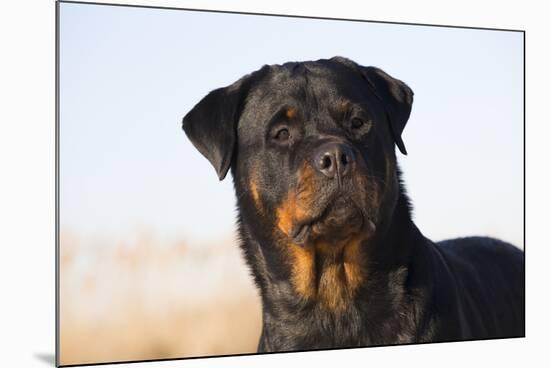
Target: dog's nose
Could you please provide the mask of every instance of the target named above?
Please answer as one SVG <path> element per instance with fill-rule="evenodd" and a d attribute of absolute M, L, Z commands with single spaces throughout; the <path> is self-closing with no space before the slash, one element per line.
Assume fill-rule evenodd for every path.
<path fill-rule="evenodd" d="M 320 146 L 314 153 L 314 164 L 317 170 L 324 174 L 326 176 L 330 178 L 336 177 L 341 178 L 345 176 L 349 171 L 355 159 L 352 149 L 348 145 L 341 143 L 334 143 L 326 143 Z"/>

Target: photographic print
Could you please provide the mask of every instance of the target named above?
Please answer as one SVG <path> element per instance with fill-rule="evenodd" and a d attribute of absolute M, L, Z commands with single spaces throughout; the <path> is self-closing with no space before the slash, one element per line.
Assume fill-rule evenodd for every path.
<path fill-rule="evenodd" d="M 524 31 L 484 29 L 130 6 L 58 2 L 58 122 L 58 240 L 57 361 L 62 365 L 167 359 L 524 337 Z"/>

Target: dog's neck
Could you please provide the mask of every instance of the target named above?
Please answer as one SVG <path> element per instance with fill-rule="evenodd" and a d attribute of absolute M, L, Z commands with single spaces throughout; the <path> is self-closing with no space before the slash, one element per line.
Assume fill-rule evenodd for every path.
<path fill-rule="evenodd" d="M 397 320 L 393 321 L 399 314 L 390 312 L 400 305 L 399 300 L 405 303 L 405 287 L 411 250 L 410 239 L 421 235 L 411 219 L 408 197 L 401 191 L 393 213 L 383 233 L 379 233 L 360 244 L 363 253 L 351 254 L 361 260 L 346 268 L 345 262 L 340 263 L 345 257 L 330 259 L 316 260 L 317 273 L 314 280 L 306 273 L 293 277 L 293 270 L 281 270 L 282 266 L 267 264 L 266 259 L 275 260 L 283 265 L 286 260 L 280 259 L 280 252 L 266 253 L 271 251 L 269 246 L 260 247 L 258 240 L 243 237 L 245 255 L 260 289 L 263 306 L 263 331 L 260 346 L 261 351 L 292 349 L 299 349 L 305 347 L 324 347 L 363 345 L 373 341 L 365 341 L 364 326 L 370 322 L 361 319 L 378 320 L 388 319 L 388 325 L 401 322 Z M 324 331 L 330 331 L 334 331 L 332 337 L 326 336 L 326 341 L 308 342 L 308 336 L 322 336 Z M 294 261 L 307 263 L 309 258 L 305 256 Z M 310 282 L 314 285 L 312 290 L 308 286 Z M 243 235 L 250 232 L 240 231 Z M 370 330 L 375 336 L 377 331 Z M 247 226 L 242 221 L 240 226 Z"/>

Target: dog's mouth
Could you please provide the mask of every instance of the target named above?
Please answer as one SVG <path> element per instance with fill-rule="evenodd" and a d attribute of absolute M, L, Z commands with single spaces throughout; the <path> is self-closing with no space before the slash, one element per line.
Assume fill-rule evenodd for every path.
<path fill-rule="evenodd" d="M 335 201 L 331 201 L 320 213 L 319 215 L 297 224 L 292 228 L 289 234 L 297 244 L 304 245 L 310 241 L 315 240 L 320 240 L 328 242 L 338 242 L 347 239 L 363 230 L 374 231 L 375 227 L 374 222 L 367 217 L 356 203 L 350 197 L 338 197 Z"/>

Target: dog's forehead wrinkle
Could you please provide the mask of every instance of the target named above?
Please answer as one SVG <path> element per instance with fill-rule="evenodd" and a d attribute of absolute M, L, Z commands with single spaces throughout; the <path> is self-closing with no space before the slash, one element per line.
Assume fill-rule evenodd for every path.
<path fill-rule="evenodd" d="M 337 98 L 344 96 L 349 99 L 358 94 L 353 85 L 358 84 L 346 77 L 343 83 L 341 72 L 325 65 L 320 65 L 316 62 L 308 63 L 291 63 L 280 66 L 272 66 L 269 73 L 258 81 L 247 97 L 247 106 L 251 106 L 257 112 L 261 112 L 267 109 L 272 109 L 278 104 L 293 102 L 297 105 L 302 105 L 304 109 L 314 111 L 329 105 L 333 105 Z M 356 97 L 355 101 L 361 99 Z"/>

